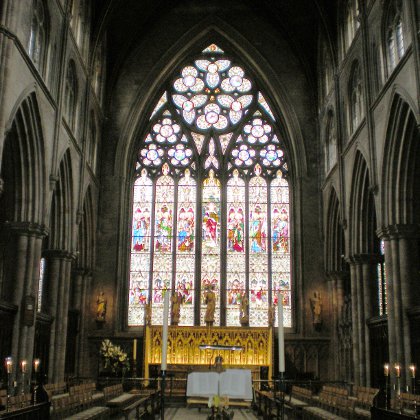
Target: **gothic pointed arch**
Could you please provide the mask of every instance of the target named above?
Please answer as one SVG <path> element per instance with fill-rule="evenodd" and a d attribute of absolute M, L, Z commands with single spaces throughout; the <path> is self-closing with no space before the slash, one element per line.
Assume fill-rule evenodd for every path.
<path fill-rule="evenodd" d="M 344 257 L 345 253 L 344 242 L 344 233 L 341 221 L 341 212 L 339 200 L 335 189 L 332 187 L 329 196 L 327 216 L 326 227 L 326 247 L 325 264 L 327 273 L 339 272 L 343 271 Z"/>
<path fill-rule="evenodd" d="M 1 174 L 4 184 L 4 190 L 0 198 L 0 207 L 1 221 L 28 222 L 40 224 L 44 224 L 44 203 L 45 171 L 43 163 L 45 159 L 44 144 L 40 114 L 35 93 L 31 93 L 22 100 L 15 113 L 5 140 L 2 158 Z"/>
<path fill-rule="evenodd" d="M 72 241 L 73 233 L 71 228 L 73 220 L 73 179 L 72 172 L 70 151 L 68 149 L 64 154 L 59 166 L 58 175 L 52 199 L 51 208 L 50 225 L 49 248 L 52 249 L 70 252 L 72 249 Z"/>
<path fill-rule="evenodd" d="M 15 264 L 9 263 L 13 260 L 15 239 L 13 233 L 17 230 L 29 230 L 41 236 L 45 235 L 44 227 L 45 171 L 43 163 L 45 158 L 44 151 L 44 141 L 41 126 L 41 119 L 35 93 L 31 93 L 24 98 L 16 107 L 7 132 L 3 149 L 0 176 L 3 188 L 0 197 L 0 296 L 12 295 L 13 289 L 12 284 L 15 271 Z"/>
<path fill-rule="evenodd" d="M 246 324 L 261 326 L 268 324 L 268 304 L 276 304 L 279 292 L 283 299 L 286 326 L 292 326 L 289 221 L 289 173 L 288 152 L 281 126 L 251 72 L 233 55 L 228 54 L 218 45 L 212 43 L 176 69 L 165 86 L 165 90 L 151 112 L 148 124 L 137 151 L 133 195 L 128 324 L 134 326 L 144 323 L 145 304 L 150 302 L 152 306 L 152 324 L 162 321 L 163 297 L 166 290 L 178 296 L 181 303 L 180 323 L 185 326 L 208 322 L 208 294 L 216 295 L 212 322 L 218 325 L 241 325 L 237 306 L 245 299 L 249 300 L 249 312 L 246 316 Z"/>
<path fill-rule="evenodd" d="M 77 268 L 90 272 L 93 270 L 95 258 L 94 259 L 95 245 L 95 227 L 96 223 L 95 218 L 95 211 L 91 185 L 86 190 L 83 201 L 83 210 L 81 215 L 81 219 L 79 224 L 78 233 L 77 260 Z"/>
<path fill-rule="evenodd" d="M 205 47 L 213 42 L 224 47 L 226 52 L 239 58 L 241 62 L 259 82 L 261 88 L 265 93 L 265 98 L 270 102 L 271 110 L 277 121 L 281 121 L 280 128 L 290 156 L 289 179 L 307 173 L 307 152 L 300 125 L 296 115 L 296 111 L 292 106 L 294 100 L 288 91 L 287 86 L 282 84 L 277 74 L 267 61 L 253 45 L 226 22 L 216 17 L 213 17 L 198 23 L 183 35 L 159 60 L 154 67 L 155 71 L 145 75 L 144 85 L 147 86 L 147 91 L 139 90 L 136 98 L 120 134 L 120 139 L 130 139 L 128 147 L 126 141 L 121 141 L 115 151 L 115 163 L 114 172 L 122 171 L 121 165 L 125 165 L 124 171 L 133 165 L 135 154 L 151 112 L 163 93 L 163 89 L 174 68 L 191 59 L 195 54 L 199 54 Z"/>
<path fill-rule="evenodd" d="M 384 226 L 399 224 L 413 224 L 420 222 L 420 204 L 417 198 L 419 194 L 418 179 L 420 163 L 419 147 L 420 137 L 419 125 L 412 108 L 401 94 L 395 92 L 390 109 L 384 149 L 383 176 L 385 183 L 382 193 L 382 200 L 384 212 L 383 221 Z"/>
<path fill-rule="evenodd" d="M 354 163 L 351 192 L 349 221 L 350 219 L 350 254 L 371 254 L 375 253 L 376 223 L 376 216 L 375 203 L 373 193 L 370 187 L 369 170 L 365 159 L 361 152 L 357 151 Z"/>

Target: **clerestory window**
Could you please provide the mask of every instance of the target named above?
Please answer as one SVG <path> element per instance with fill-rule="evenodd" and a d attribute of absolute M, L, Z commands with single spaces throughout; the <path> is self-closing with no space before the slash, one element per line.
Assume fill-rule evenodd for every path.
<path fill-rule="evenodd" d="M 389 70 L 391 73 L 403 56 L 405 52 L 404 41 L 403 27 L 402 12 L 402 1 L 392 1 L 389 9 L 387 21 L 387 42 L 388 60 Z"/>
<path fill-rule="evenodd" d="M 44 76 L 47 58 L 46 60 L 48 45 L 48 17 L 42 0 L 33 0 L 33 7 L 31 28 L 28 51 L 30 57 L 42 76 Z"/>

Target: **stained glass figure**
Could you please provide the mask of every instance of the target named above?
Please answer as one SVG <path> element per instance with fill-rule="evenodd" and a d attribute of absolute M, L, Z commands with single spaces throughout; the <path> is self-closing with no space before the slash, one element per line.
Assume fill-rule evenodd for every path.
<path fill-rule="evenodd" d="M 239 172 L 235 169 L 233 177 L 228 183 L 228 191 L 227 195 L 229 200 L 228 206 L 227 225 L 227 252 L 244 252 L 245 224 L 245 184 L 243 180 L 238 177 Z"/>
<path fill-rule="evenodd" d="M 203 193 L 202 240 L 202 248 L 209 251 L 218 249 L 220 240 L 220 181 L 214 177 L 214 173 L 211 169 L 209 176 L 204 182 Z"/>
<path fill-rule="evenodd" d="M 196 218 L 196 182 L 190 175 L 190 170 L 186 169 L 183 177 L 179 180 L 178 187 L 178 205 L 177 228 L 177 245 L 175 289 L 181 299 L 180 320 L 178 325 L 194 325 L 194 307 L 193 309 L 195 282 L 195 240 Z"/>
<path fill-rule="evenodd" d="M 250 307 L 250 317 L 249 322 L 251 326 L 263 326 L 268 324 L 268 282 L 269 278 L 268 271 L 267 222 L 267 213 L 268 209 L 267 205 L 268 189 L 267 183 L 261 175 L 262 171 L 261 166 L 257 164 L 254 171 L 256 176 L 252 177 L 249 183 L 249 245 L 250 249 L 249 254 L 249 269 Z"/>

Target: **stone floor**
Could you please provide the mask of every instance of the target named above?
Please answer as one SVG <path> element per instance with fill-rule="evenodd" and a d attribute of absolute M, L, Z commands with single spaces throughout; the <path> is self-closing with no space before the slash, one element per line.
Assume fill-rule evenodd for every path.
<path fill-rule="evenodd" d="M 199 412 L 198 408 L 171 407 L 165 408 L 165 420 L 194 420 L 207 419 L 210 413 L 210 409 L 206 408 L 202 408 Z M 258 418 L 252 411 L 251 409 L 233 409 L 234 413 L 233 420 L 257 420 Z M 130 414 L 129 419 L 135 419 L 135 410 Z M 160 420 L 160 415 L 156 416 L 156 420 Z M 121 417 L 121 420 L 125 418 Z"/>
<path fill-rule="evenodd" d="M 207 419 L 211 411 L 207 408 L 202 408 L 199 412 L 198 408 L 169 407 L 165 411 L 165 420 L 184 420 Z M 233 420 L 254 420 L 258 419 L 252 411 L 251 409 L 233 409 L 234 413 Z"/>

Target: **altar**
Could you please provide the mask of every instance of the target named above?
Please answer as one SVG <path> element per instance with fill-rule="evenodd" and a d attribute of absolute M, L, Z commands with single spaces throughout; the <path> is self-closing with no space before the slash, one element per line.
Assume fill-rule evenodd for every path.
<path fill-rule="evenodd" d="M 272 328 L 268 327 L 210 327 L 168 326 L 168 342 L 167 357 L 168 371 L 179 372 L 186 381 L 188 373 L 207 370 L 212 367 L 217 356 L 221 356 L 223 360 L 224 369 L 248 369 L 251 373 L 252 379 L 260 379 L 260 371 L 263 367 L 267 373 L 267 379 L 272 377 L 273 355 L 273 345 Z M 162 326 L 146 326 L 145 334 L 144 363 L 143 378 L 149 378 L 157 374 L 161 365 L 162 343 Z M 226 346 L 226 349 L 214 350 L 206 348 L 202 345 Z M 231 351 L 227 347 L 242 347 L 243 351 Z M 155 374 L 150 374 L 151 370 Z"/>

